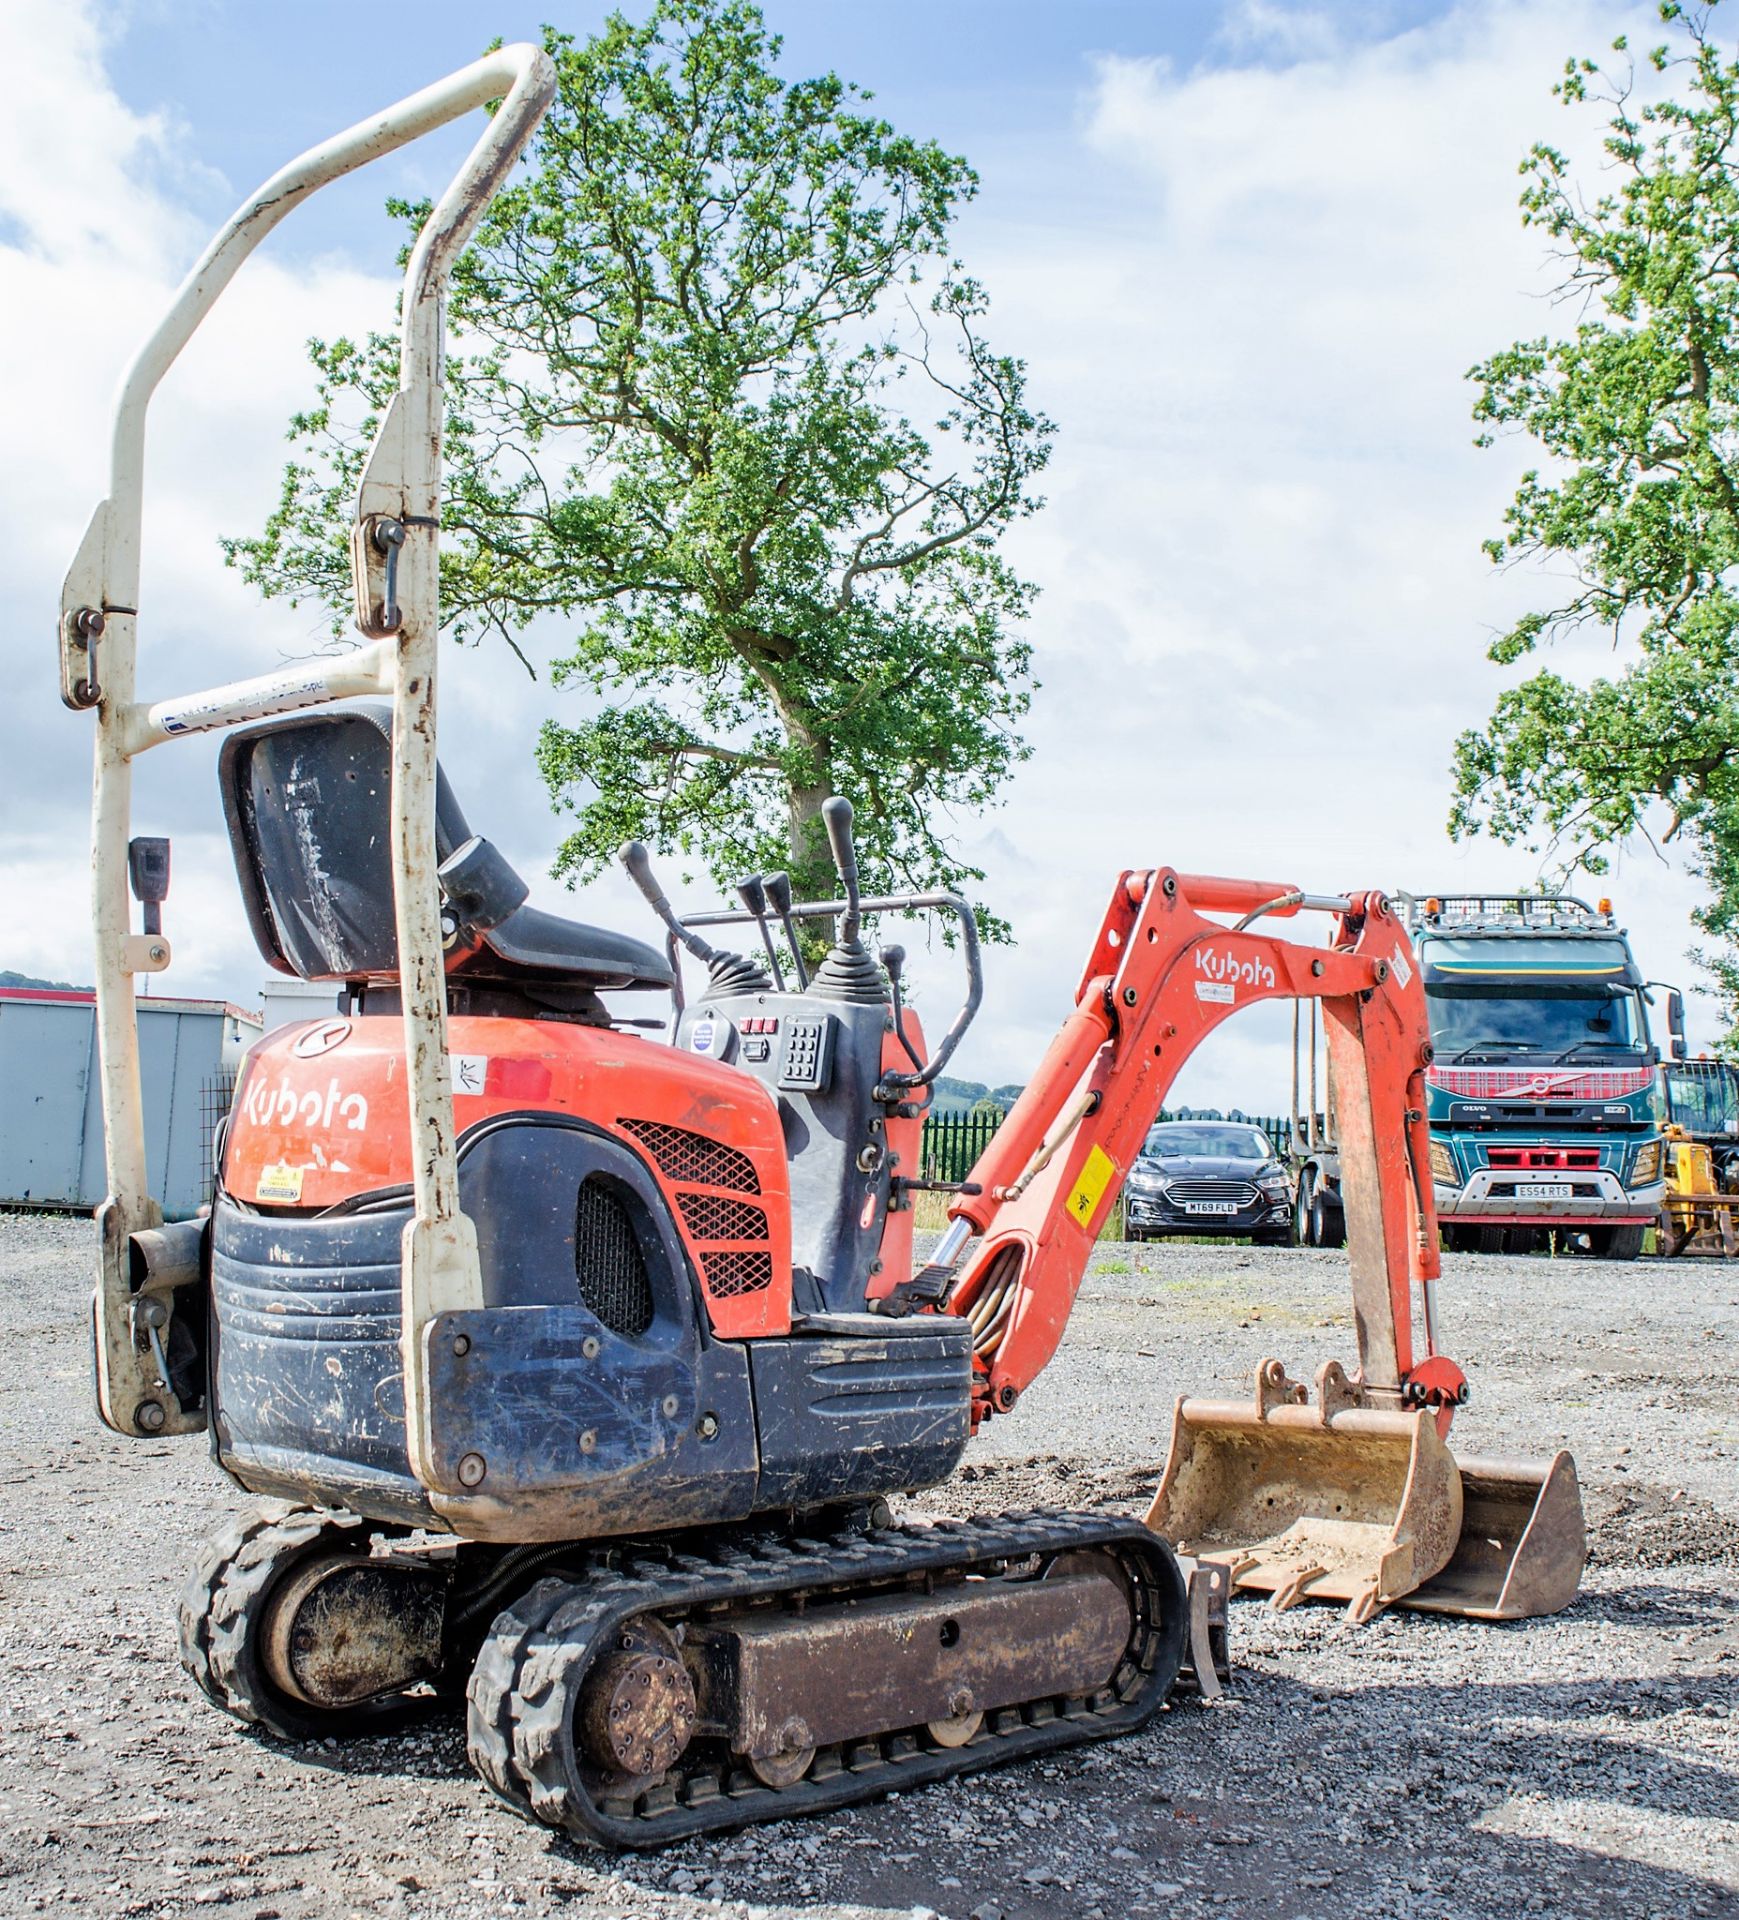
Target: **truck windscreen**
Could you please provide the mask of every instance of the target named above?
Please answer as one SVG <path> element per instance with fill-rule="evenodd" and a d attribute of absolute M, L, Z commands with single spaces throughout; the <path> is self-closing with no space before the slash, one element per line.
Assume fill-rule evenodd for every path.
<path fill-rule="evenodd" d="M 1439 1063 L 1451 1063 L 1460 1058 L 1495 1057 L 1517 1052 L 1544 1060 L 1613 1057 L 1641 1052 L 1644 1043 L 1636 1024 L 1630 995 L 1572 997 L 1556 995 L 1522 996 L 1434 987 L 1427 994 L 1433 1041 Z"/>

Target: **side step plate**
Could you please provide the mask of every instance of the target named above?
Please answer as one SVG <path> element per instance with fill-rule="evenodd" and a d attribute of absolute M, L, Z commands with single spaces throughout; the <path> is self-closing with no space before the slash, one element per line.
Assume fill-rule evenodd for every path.
<path fill-rule="evenodd" d="M 498 1618 L 476 1661 L 469 1690 L 469 1747 L 479 1774 L 519 1812 L 573 1836 L 612 1848 L 653 1848 L 688 1836 L 833 1809 L 939 1779 L 1137 1730 L 1164 1705 L 1185 1655 L 1190 1613 L 1182 1574 L 1171 1548 L 1135 1521 L 1101 1515 L 1046 1512 L 901 1527 L 815 1539 L 752 1536 L 637 1547 L 622 1564 L 575 1581 L 545 1578 Z M 1090 1694 L 1008 1692 L 962 1743 L 962 1728 L 944 1723 L 883 1728 L 817 1747 L 801 1778 L 777 1785 L 699 1734 L 663 1776 L 643 1782 L 601 1779 L 576 1745 L 574 1728 L 590 1676 L 637 1633 L 682 1634 L 690 1620 L 709 1632 L 761 1609 L 797 1621 L 803 1607 L 828 1608 L 905 1593 L 921 1607 L 960 1576 L 1068 1575 L 1081 1555 L 1114 1566 L 1128 1604 L 1128 1634 L 1105 1684 Z M 1058 1670 L 1055 1649 L 1035 1648 L 1034 1668 L 1052 1678 Z"/>

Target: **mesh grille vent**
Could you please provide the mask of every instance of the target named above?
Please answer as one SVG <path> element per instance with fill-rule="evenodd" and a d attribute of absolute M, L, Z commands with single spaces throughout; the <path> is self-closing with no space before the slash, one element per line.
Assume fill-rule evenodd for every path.
<path fill-rule="evenodd" d="M 731 1241 L 765 1241 L 769 1238 L 766 1214 L 759 1206 L 718 1196 L 686 1192 L 678 1195 L 678 1201 L 686 1226 L 695 1240 L 706 1242 Z"/>
<path fill-rule="evenodd" d="M 715 1298 L 732 1297 L 766 1289 L 772 1283 L 773 1267 L 770 1252 L 732 1252 L 704 1253 L 702 1260 L 708 1290 Z"/>
<path fill-rule="evenodd" d="M 621 1335 L 640 1335 L 648 1329 L 654 1316 L 652 1293 L 643 1253 L 631 1219 L 621 1201 L 600 1180 L 588 1179 L 580 1185 L 576 1206 L 575 1253 L 576 1273 L 581 1300 L 603 1325 Z"/>
<path fill-rule="evenodd" d="M 665 1177 L 676 1184 L 709 1186 L 747 1193 L 758 1193 L 760 1189 L 753 1161 L 744 1153 L 692 1131 L 650 1121 L 627 1119 L 620 1121 L 621 1128 L 643 1144 Z"/>

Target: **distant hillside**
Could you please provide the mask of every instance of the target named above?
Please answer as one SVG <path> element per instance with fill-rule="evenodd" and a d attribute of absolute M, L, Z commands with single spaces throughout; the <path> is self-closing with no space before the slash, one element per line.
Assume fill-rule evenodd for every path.
<path fill-rule="evenodd" d="M 1019 1084 L 1008 1084 L 992 1088 L 983 1084 L 942 1076 L 935 1083 L 932 1111 L 939 1113 L 968 1111 L 987 1099 L 1007 1111 L 1025 1088 Z"/>
<path fill-rule="evenodd" d="M 27 975 L 9 970 L 0 970 L 0 988 L 42 989 L 60 991 L 92 991 L 89 987 L 79 987 L 63 981 L 56 981 Z"/>

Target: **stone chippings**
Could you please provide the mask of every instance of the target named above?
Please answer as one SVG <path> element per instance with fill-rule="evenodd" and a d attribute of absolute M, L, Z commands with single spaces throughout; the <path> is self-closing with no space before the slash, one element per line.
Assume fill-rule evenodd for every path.
<path fill-rule="evenodd" d="M 174 1596 L 202 1535 L 242 1501 L 194 1442 L 122 1442 L 90 1413 L 84 1322 L 94 1244 L 86 1221 L 0 1216 L 0 1333 L 7 1359 L 0 1437 L 0 1912 L 302 1920 L 354 1914 L 632 1916 L 933 1914 L 955 1920 L 1246 1914 L 1279 1920 L 1406 1914 L 1412 1920 L 1512 1915 L 1739 1916 L 1739 1419 L 1730 1372 L 1739 1324 L 1739 1266 L 1450 1258 L 1441 1292 L 1447 1346 L 1468 1366 L 1476 1393 L 1454 1436 L 1464 1452 L 1575 1450 L 1593 1526 L 1595 1560 L 1580 1604 L 1558 1619 L 1497 1628 L 1397 1613 L 1349 1631 L 1331 1609 L 1234 1608 L 1235 1698 L 1215 1710 L 1183 1701 L 1134 1739 L 885 1801 L 843 1816 L 763 1829 L 646 1858 L 592 1855 L 515 1821 L 469 1773 L 457 1720 L 350 1746 L 285 1747 L 250 1736 L 197 1698 L 174 1661 Z M 905 1504 L 920 1513 L 1047 1503 L 1144 1509 L 1178 1392 L 1238 1393 L 1267 1352 L 1302 1377 L 1352 1349 L 1344 1260 L 1332 1254 L 1193 1245 L 1100 1248 L 1060 1356 L 1012 1415 L 985 1430 L 953 1484 Z"/>

